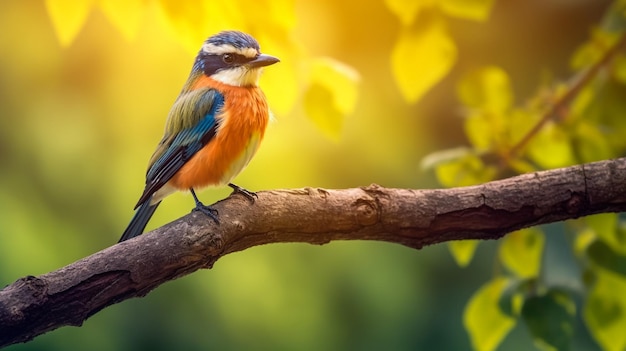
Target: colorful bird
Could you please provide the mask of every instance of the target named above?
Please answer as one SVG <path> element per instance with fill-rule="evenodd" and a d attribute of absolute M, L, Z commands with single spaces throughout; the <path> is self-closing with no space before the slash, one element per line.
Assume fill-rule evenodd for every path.
<path fill-rule="evenodd" d="M 196 203 L 194 210 L 201 211 L 219 224 L 217 211 L 199 201 L 194 190 L 208 186 L 228 185 L 233 188 L 233 193 L 241 193 L 253 202 L 256 195 L 230 182 L 247 165 L 258 148 L 270 118 L 270 112 L 264 95 L 257 84 L 263 67 L 279 62 L 278 58 L 260 53 L 259 44 L 251 35 L 236 31 L 223 31 L 207 39 L 196 57 L 191 73 L 169 113 L 163 137 L 149 162 L 144 191 L 135 207 L 136 211 L 131 221 L 119 241 L 124 241 L 141 234 L 147 223 L 162 200 L 175 191 L 190 191 Z"/>

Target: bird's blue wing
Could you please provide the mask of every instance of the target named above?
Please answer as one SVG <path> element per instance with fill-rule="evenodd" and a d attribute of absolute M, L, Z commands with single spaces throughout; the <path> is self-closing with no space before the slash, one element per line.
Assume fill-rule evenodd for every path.
<path fill-rule="evenodd" d="M 181 113 L 188 113 L 194 116 L 181 116 L 180 121 L 191 121 L 187 127 L 183 128 L 176 134 L 166 134 L 159 146 L 160 153 L 156 154 L 157 158 L 153 160 L 147 172 L 145 189 L 136 206 L 137 207 L 148 199 L 172 178 L 175 174 L 186 162 L 215 136 L 219 123 L 216 115 L 224 103 L 224 96 L 215 90 L 211 89 L 203 92 L 198 98 L 193 100 L 193 106 L 187 106 L 181 109 Z"/>

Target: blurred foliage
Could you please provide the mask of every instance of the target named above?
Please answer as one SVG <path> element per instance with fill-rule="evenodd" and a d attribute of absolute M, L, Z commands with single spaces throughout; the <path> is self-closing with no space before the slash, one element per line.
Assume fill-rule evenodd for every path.
<path fill-rule="evenodd" d="M 235 0 L 231 1 L 113 0 L 9 0 L 0 2 L 0 106 L 0 155 L 4 171 L 0 173 L 0 287 L 28 274 L 43 274 L 114 243 L 132 215 L 131 209 L 143 185 L 145 165 L 162 132 L 164 119 L 187 75 L 200 44 L 210 34 L 235 27 L 257 37 L 264 52 L 281 57 L 281 63 L 266 70 L 261 83 L 276 117 L 256 158 L 236 182 L 253 190 L 304 186 L 349 187 L 378 183 L 385 186 L 416 188 L 471 185 L 521 173 L 616 157 L 626 154 L 626 54 L 612 49 L 624 36 L 626 0 L 470 0 L 389 0 L 365 3 L 352 1 Z M 604 214 L 562 224 L 518 231 L 497 242 L 462 241 L 449 244 L 452 261 L 443 245 L 415 250 L 381 243 L 332 243 L 323 248 L 297 244 L 265 246 L 225 257 L 209 272 L 199 272 L 161 287 L 146 297 L 107 308 L 88 320 L 82 328 L 62 328 L 9 350 L 60 350 L 72 345 L 88 345 L 95 350 L 245 349 L 378 350 L 450 349 L 505 350 L 624 350 L 626 346 L 626 220 L 617 214 Z M 149 230 L 186 213 L 193 204 L 186 194 L 168 197 L 149 225 Z M 201 194 L 210 202 L 226 197 L 228 190 L 216 189 Z M 435 172 L 419 173 L 418 166 Z"/>
<path fill-rule="evenodd" d="M 502 277 L 496 277 L 479 289 L 471 298 L 466 307 L 464 315 L 464 324 L 471 337 L 472 345 L 475 350 L 487 351 L 488 350 L 495 350 L 505 337 L 515 325 L 515 319 L 505 314 L 499 306 L 499 298 L 505 290 L 509 279 Z"/>
<path fill-rule="evenodd" d="M 506 176 L 623 156 L 626 152 L 626 125 L 623 117 L 626 112 L 626 86 L 622 76 L 626 43 L 626 1 L 614 1 L 589 37 L 572 55 L 571 63 L 574 78 L 565 83 L 548 79 L 525 104 L 517 104 L 510 78 L 505 70 L 496 66 L 487 66 L 470 71 L 458 84 L 458 98 L 466 108 L 465 131 L 471 147 L 439 151 L 427 157 L 425 167 L 434 168 L 440 183 L 446 186 L 462 186 L 476 184 Z M 465 311 L 465 323 L 474 347 L 481 350 L 492 350 L 496 348 L 518 318 L 524 321 L 538 348 L 544 350 L 570 350 L 574 334 L 577 311 L 574 298 L 585 299 L 584 320 L 589 331 L 604 350 L 624 350 L 626 345 L 621 337 L 611 334 L 611 330 L 626 330 L 626 314 L 622 304 L 626 290 L 601 288 L 609 281 L 619 284 L 626 284 L 626 237 L 623 230 L 626 222 L 615 214 L 601 214 L 573 223 L 566 229 L 576 244 L 570 248 L 578 254 L 578 264 L 585 268 L 585 275 L 579 276 L 579 289 L 552 282 L 542 274 L 542 256 L 544 252 L 544 233 L 538 228 L 525 229 L 508 235 L 501 241 L 497 264 L 501 267 L 491 280 L 470 299 Z M 477 242 L 470 242 L 461 250 L 456 242 L 448 246 L 461 267 L 468 265 Z M 493 300 L 500 300 L 500 308 L 494 311 Z M 515 307 L 514 298 L 517 303 L 522 299 L 521 310 Z M 511 288 L 501 288 L 507 279 Z M 495 330 L 490 335 L 484 330 Z"/>

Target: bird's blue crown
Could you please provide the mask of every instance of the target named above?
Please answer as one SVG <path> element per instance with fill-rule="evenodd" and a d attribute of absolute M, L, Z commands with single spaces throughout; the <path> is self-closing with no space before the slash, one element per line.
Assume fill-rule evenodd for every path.
<path fill-rule="evenodd" d="M 219 33 L 208 38 L 206 41 L 207 44 L 212 44 L 216 46 L 227 45 L 231 45 L 237 49 L 252 48 L 259 50 L 259 45 L 257 41 L 251 36 L 245 33 L 238 31 L 223 31 Z"/>

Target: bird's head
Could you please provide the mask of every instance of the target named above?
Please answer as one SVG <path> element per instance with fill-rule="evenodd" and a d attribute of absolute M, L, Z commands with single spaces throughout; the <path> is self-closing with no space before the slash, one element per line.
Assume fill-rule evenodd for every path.
<path fill-rule="evenodd" d="M 206 75 L 222 83 L 233 86 L 251 86 L 256 85 L 260 76 L 262 67 L 266 66 L 279 62 L 278 58 L 265 54 L 261 54 L 258 42 L 250 35 L 237 31 L 223 31 L 207 39 L 198 54 L 194 65 L 194 69 L 200 70 Z"/>

